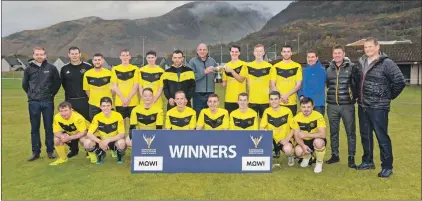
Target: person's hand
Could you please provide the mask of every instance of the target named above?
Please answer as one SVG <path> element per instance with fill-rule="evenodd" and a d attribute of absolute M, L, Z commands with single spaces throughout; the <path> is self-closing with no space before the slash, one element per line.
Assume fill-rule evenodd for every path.
<path fill-rule="evenodd" d="M 67 134 L 62 134 L 61 139 L 62 142 L 65 143 L 69 141 L 71 141 L 70 136 Z"/>
<path fill-rule="evenodd" d="M 235 71 L 231 68 L 226 66 L 224 66 L 224 70 L 228 73 L 232 73 Z"/>
<path fill-rule="evenodd" d="M 288 144 L 289 142 L 289 140 L 288 139 L 284 139 L 279 142 L 279 143 L 283 145 L 283 146 Z"/>
<path fill-rule="evenodd" d="M 299 100 L 301 100 L 305 97 L 303 96 L 301 96 L 300 95 Z"/>
<path fill-rule="evenodd" d="M 288 99 L 290 97 L 286 94 L 282 94 L 281 97 L 281 101 L 286 104 L 288 104 Z"/>
<path fill-rule="evenodd" d="M 305 138 L 305 134 L 303 132 L 299 132 L 298 135 L 299 138 L 301 139 Z"/>
<path fill-rule="evenodd" d="M 205 74 L 213 73 L 214 71 L 214 67 L 212 66 L 207 67 L 204 71 L 205 71 Z"/>
<path fill-rule="evenodd" d="M 170 98 L 169 100 L 169 104 L 172 106 L 176 105 L 175 104 L 175 102 L 173 98 Z"/>
<path fill-rule="evenodd" d="M 125 98 L 121 101 L 123 102 L 123 107 L 127 107 L 129 105 L 130 101 L 130 99 L 129 98 Z"/>
<path fill-rule="evenodd" d="M 306 145 L 303 145 L 302 148 L 305 154 L 310 154 L 311 153 L 311 149 Z"/>
<path fill-rule="evenodd" d="M 101 140 L 99 144 L 100 147 L 103 151 L 107 151 L 108 149 L 108 142 L 109 144 L 108 140 Z"/>

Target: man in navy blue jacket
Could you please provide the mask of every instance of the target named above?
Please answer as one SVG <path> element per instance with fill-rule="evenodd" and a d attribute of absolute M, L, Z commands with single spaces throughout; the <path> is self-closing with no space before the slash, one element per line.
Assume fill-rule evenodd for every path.
<path fill-rule="evenodd" d="M 303 77 L 302 86 L 298 93 L 300 100 L 304 97 L 308 97 L 314 100 L 315 105 L 314 110 L 320 112 L 323 116 L 325 113 L 325 85 L 326 71 L 324 66 L 319 62 L 317 52 L 310 49 L 307 53 L 307 66 L 303 70 Z"/>

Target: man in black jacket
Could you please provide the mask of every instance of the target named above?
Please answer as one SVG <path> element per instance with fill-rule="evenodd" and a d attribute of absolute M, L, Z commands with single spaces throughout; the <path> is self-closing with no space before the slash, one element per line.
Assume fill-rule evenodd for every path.
<path fill-rule="evenodd" d="M 356 147 L 356 135 L 355 114 L 356 86 L 358 81 L 356 78 L 356 67 L 345 55 L 344 47 L 340 45 L 333 46 L 332 52 L 333 56 L 333 60 L 330 64 L 327 70 L 326 83 L 328 89 L 327 94 L 327 111 L 330 127 L 331 158 L 325 163 L 330 164 L 340 162 L 339 151 L 339 132 L 340 120 L 342 119 L 347 135 L 348 151 L 348 166 L 351 168 L 356 168 L 354 157 L 355 157 Z"/>
<path fill-rule="evenodd" d="M 41 115 L 42 113 L 45 132 L 45 144 L 47 149 L 48 157 L 52 159 L 56 158 L 53 154 L 54 149 L 53 130 L 52 128 L 54 112 L 54 98 L 60 88 L 60 79 L 58 71 L 55 66 L 47 62 L 46 57 L 46 51 L 41 47 L 35 47 L 33 50 L 33 54 L 34 60 L 27 65 L 29 66 L 25 69 L 22 81 L 22 87 L 26 93 L 28 98 L 31 130 L 32 155 L 27 161 L 33 161 L 39 158 L 41 152 L 40 125 Z"/>
<path fill-rule="evenodd" d="M 358 110 L 360 130 L 362 144 L 364 153 L 362 157 L 362 163 L 358 166 L 358 170 L 371 169 L 375 169 L 373 158 L 373 130 L 378 140 L 381 156 L 381 162 L 382 170 L 377 176 L 387 178 L 392 174 L 393 162 L 392 144 L 388 134 L 388 115 L 390 108 L 390 102 L 399 96 L 405 86 L 405 82 L 404 77 L 398 66 L 384 54 L 379 52 L 380 46 L 375 38 L 367 38 L 364 44 L 365 55 L 361 57 L 359 61 L 360 65 L 358 69 L 358 74 L 360 78 L 358 102 L 359 105 Z"/>

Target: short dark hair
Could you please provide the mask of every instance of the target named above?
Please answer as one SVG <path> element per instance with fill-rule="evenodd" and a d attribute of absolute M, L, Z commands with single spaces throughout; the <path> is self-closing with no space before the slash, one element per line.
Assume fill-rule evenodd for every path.
<path fill-rule="evenodd" d="M 240 93 L 238 96 L 238 101 L 241 96 L 249 98 L 249 97 L 248 93 L 244 92 Z"/>
<path fill-rule="evenodd" d="M 120 54 L 124 52 L 128 52 L 130 54 L 129 50 L 128 49 L 124 49 L 120 51 Z"/>
<path fill-rule="evenodd" d="M 213 97 L 217 97 L 215 98 L 219 99 L 219 96 L 218 95 L 214 93 L 215 94 L 210 94 L 208 97 L 208 99 Z"/>
<path fill-rule="evenodd" d="M 281 50 L 284 48 L 290 48 L 291 51 L 292 49 L 293 48 L 289 45 L 283 45 Z"/>
<path fill-rule="evenodd" d="M 58 108 L 59 110 L 67 107 L 67 108 L 72 109 L 72 107 L 71 103 L 67 102 L 68 101 L 65 101 L 61 102 L 58 106 Z"/>
<path fill-rule="evenodd" d="M 379 44 L 377 39 L 374 37 L 369 37 L 365 39 L 365 42 L 368 42 L 373 41 L 374 44 L 377 45 Z"/>
<path fill-rule="evenodd" d="M 269 94 L 269 96 L 274 95 L 278 96 L 279 99 L 281 96 L 280 92 L 276 91 L 271 91 Z"/>
<path fill-rule="evenodd" d="M 103 54 L 99 53 L 96 53 L 92 56 L 95 57 L 100 57 L 104 58 Z"/>
<path fill-rule="evenodd" d="M 307 54 L 312 53 L 314 53 L 317 58 L 318 56 L 318 55 L 316 51 L 314 50 L 309 50 L 308 49 Z"/>
<path fill-rule="evenodd" d="M 300 105 L 306 104 L 310 102 L 310 104 L 311 102 L 313 106 L 314 104 L 314 103 L 312 99 L 308 97 L 303 97 L 300 101 Z"/>
<path fill-rule="evenodd" d="M 147 51 L 146 56 L 151 55 L 152 55 L 156 57 L 156 52 L 152 50 L 148 51 L 148 53 Z M 182 54 L 183 54 L 183 53 L 182 52 Z"/>
<path fill-rule="evenodd" d="M 113 102 L 112 104 L 112 99 L 109 97 L 102 97 L 100 100 L 100 105 L 103 103 L 110 103 L 112 106 Z"/>
<path fill-rule="evenodd" d="M 145 91 L 151 91 L 149 92 L 153 93 L 153 89 L 148 87 L 146 89 L 145 87 L 142 91 L 143 94 Z"/>
<path fill-rule="evenodd" d="M 340 49 L 344 52 L 345 52 L 345 48 L 341 45 L 335 45 L 332 49 L 333 52 L 335 49 Z"/>
<path fill-rule="evenodd" d="M 232 48 L 237 48 L 240 53 L 241 51 L 241 49 L 239 45 L 233 44 L 235 45 L 232 45 L 229 49 L 230 52 Z"/>
<path fill-rule="evenodd" d="M 182 54 L 182 58 L 184 56 L 183 52 L 181 50 L 177 49 L 178 50 L 174 50 L 172 54 L 172 55 L 177 54 Z"/>
<path fill-rule="evenodd" d="M 186 93 L 184 91 L 180 90 L 175 92 L 175 96 L 178 94 L 184 94 L 186 99 Z"/>
<path fill-rule="evenodd" d="M 78 50 L 79 54 L 80 53 L 80 49 L 78 48 L 79 47 L 73 46 L 69 48 L 69 54 L 71 50 Z"/>

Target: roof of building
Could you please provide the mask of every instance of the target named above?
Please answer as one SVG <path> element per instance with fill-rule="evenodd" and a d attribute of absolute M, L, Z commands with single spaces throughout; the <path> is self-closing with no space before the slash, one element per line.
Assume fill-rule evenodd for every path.
<path fill-rule="evenodd" d="M 379 41 L 377 42 L 381 45 L 385 45 L 402 44 L 412 44 L 411 40 L 405 40 L 399 41 L 396 40 L 392 41 Z M 357 41 L 352 43 L 347 44 L 346 46 L 359 46 L 364 44 L 365 40 L 366 39 L 361 39 Z"/>
<path fill-rule="evenodd" d="M 107 64 L 111 66 L 115 66 L 121 64 L 121 60 L 119 58 L 105 57 L 104 56 L 104 60 L 108 63 Z"/>
<path fill-rule="evenodd" d="M 15 66 L 13 65 L 18 65 L 20 64 L 16 58 L 17 57 L 12 56 L 8 56 L 3 58 L 10 64 L 8 65 Z"/>

